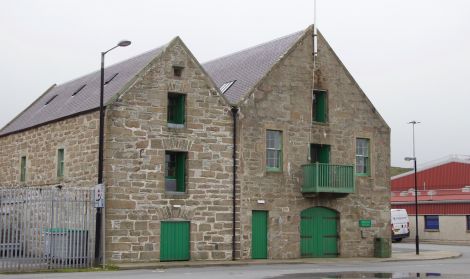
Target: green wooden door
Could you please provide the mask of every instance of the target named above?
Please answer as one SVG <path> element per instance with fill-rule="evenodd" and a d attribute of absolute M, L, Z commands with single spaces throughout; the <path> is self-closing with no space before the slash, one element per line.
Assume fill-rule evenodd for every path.
<path fill-rule="evenodd" d="M 320 163 L 318 166 L 318 171 L 317 175 L 320 177 L 316 178 L 318 182 L 320 187 L 329 187 L 331 182 L 330 173 L 330 169 L 328 165 L 330 162 L 330 145 L 311 144 L 310 149 L 311 159 L 311 163 Z"/>
<path fill-rule="evenodd" d="M 252 211 L 252 259 L 267 259 L 267 249 L 268 219 L 268 211 Z"/>
<path fill-rule="evenodd" d="M 312 207 L 301 212 L 300 240 L 301 246 L 301 257 L 337 257 L 338 253 L 338 214 L 333 210 L 321 207 Z"/>
<path fill-rule="evenodd" d="M 318 90 L 314 91 L 313 113 L 313 117 L 314 121 L 326 123 L 324 122 L 327 122 L 327 98 L 326 91 L 316 91 Z"/>
<path fill-rule="evenodd" d="M 162 221 L 161 224 L 160 249 L 160 261 L 182 261 L 190 259 L 189 246 L 190 248 L 190 223 L 187 221 Z"/>
<path fill-rule="evenodd" d="M 330 145 L 313 144 L 312 143 L 310 147 L 311 163 L 316 163 L 316 162 L 325 164 L 329 164 L 330 160 Z"/>

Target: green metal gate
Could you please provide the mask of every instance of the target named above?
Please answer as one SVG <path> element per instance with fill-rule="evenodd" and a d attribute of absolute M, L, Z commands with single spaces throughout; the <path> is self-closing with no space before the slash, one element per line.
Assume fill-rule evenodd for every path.
<path fill-rule="evenodd" d="M 268 212 L 266 211 L 252 211 L 252 259 L 267 259 L 267 244 Z"/>
<path fill-rule="evenodd" d="M 160 249 L 160 261 L 182 261 L 190 259 L 189 246 L 190 248 L 190 223 L 187 221 L 162 221 L 161 224 Z"/>
<path fill-rule="evenodd" d="M 300 228 L 301 246 L 301 257 L 338 257 L 338 216 L 337 212 L 327 208 L 321 207 L 312 207 L 301 212 L 301 224 Z"/>

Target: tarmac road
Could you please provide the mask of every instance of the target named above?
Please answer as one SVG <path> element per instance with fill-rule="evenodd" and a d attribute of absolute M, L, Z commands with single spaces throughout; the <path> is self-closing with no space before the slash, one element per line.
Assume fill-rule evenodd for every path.
<path fill-rule="evenodd" d="M 421 244 L 421 251 L 457 251 L 463 255 L 459 258 L 435 260 L 426 260 L 412 261 L 408 260 L 398 261 L 376 261 L 368 259 L 351 261 L 340 259 L 332 262 L 305 264 L 272 264 L 229 266 L 203 267 L 189 267 L 181 268 L 128 270 L 109 272 L 63 273 L 0 275 L 0 278 L 22 279 L 29 278 L 61 278 L 82 279 L 86 278 L 109 279 L 122 279 L 126 278 L 135 279 L 205 279 L 213 278 L 232 279 L 241 278 L 245 279 L 252 278 L 284 278 L 288 279 L 307 278 L 326 278 L 329 272 L 350 272 L 342 277 L 337 276 L 327 278 L 416 278 L 416 273 L 420 273 L 420 277 L 427 277 L 426 273 L 434 279 L 439 273 L 441 278 L 470 278 L 470 246 L 433 245 L 429 244 Z M 393 248 L 394 253 L 413 252 L 415 248 L 414 243 L 394 243 Z M 386 277 L 369 277 L 368 273 Z M 396 277 L 382 273 L 394 273 Z M 407 277 L 409 273 L 414 277 Z M 362 272 L 361 274 L 354 272 Z"/>

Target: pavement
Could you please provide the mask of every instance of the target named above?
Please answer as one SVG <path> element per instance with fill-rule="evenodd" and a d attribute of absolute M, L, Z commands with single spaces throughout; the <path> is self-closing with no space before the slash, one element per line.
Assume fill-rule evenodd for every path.
<path fill-rule="evenodd" d="M 150 269 L 162 269 L 188 267 L 205 267 L 228 266 L 259 265 L 282 264 L 336 264 L 347 263 L 384 262 L 407 261 L 434 260 L 457 258 L 463 255 L 459 252 L 451 251 L 420 251 L 420 255 L 416 255 L 414 251 L 410 252 L 393 251 L 391 258 L 368 258 L 364 257 L 356 258 L 313 258 L 291 259 L 284 259 L 248 260 L 224 261 L 191 261 L 169 262 L 126 263 L 116 264 L 119 270 Z"/>

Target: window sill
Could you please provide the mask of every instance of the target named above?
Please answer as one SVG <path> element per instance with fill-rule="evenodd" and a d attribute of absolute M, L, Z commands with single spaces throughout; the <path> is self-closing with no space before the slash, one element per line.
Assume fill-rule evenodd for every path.
<path fill-rule="evenodd" d="M 283 171 L 280 169 L 266 169 L 266 173 L 268 174 L 270 173 L 274 174 L 278 173 L 276 174 L 281 174 Z"/>
<path fill-rule="evenodd" d="M 440 230 L 438 229 L 426 229 L 423 231 L 428 232 L 440 232 Z"/>
<path fill-rule="evenodd" d="M 355 176 L 358 177 L 371 177 L 370 174 L 360 173 L 356 173 Z"/>
<path fill-rule="evenodd" d="M 168 123 L 167 122 L 167 127 L 173 129 L 184 129 L 185 127 L 185 125 L 184 124 Z"/>
<path fill-rule="evenodd" d="M 170 199 L 187 199 L 189 196 L 190 195 L 186 192 L 167 191 L 166 191 L 163 196 L 163 198 Z"/>
<path fill-rule="evenodd" d="M 312 121 L 312 125 L 318 125 L 325 126 L 329 126 L 329 122 L 321 122 L 313 120 Z"/>

